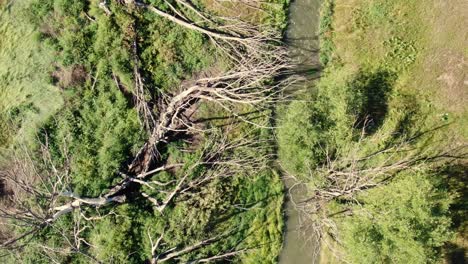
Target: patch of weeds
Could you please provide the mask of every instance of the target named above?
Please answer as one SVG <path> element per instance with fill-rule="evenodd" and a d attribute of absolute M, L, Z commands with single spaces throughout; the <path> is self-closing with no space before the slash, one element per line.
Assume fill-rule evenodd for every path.
<path fill-rule="evenodd" d="M 363 30 L 369 27 L 369 23 L 366 16 L 366 12 L 362 9 L 360 8 L 358 8 L 353 10 L 353 16 L 352 14 L 353 20 L 353 30 Z"/>
<path fill-rule="evenodd" d="M 334 9 L 335 5 L 334 4 L 334 0 L 325 0 L 321 7 L 321 16 L 319 28 L 320 42 L 320 56 L 319 54 L 320 63 L 325 66 L 331 62 L 332 58 L 335 48 L 333 41 L 333 23 L 332 25 L 333 19 Z"/>
<path fill-rule="evenodd" d="M 367 10 L 367 13 L 369 21 L 373 24 L 378 24 L 375 22 L 380 22 L 385 21 L 389 19 L 390 10 L 393 4 L 391 1 L 383 1 L 385 2 L 380 1 L 382 2 L 377 2 L 370 5 L 369 6 Z"/>
<path fill-rule="evenodd" d="M 414 42 L 405 40 L 399 37 L 393 37 L 383 43 L 388 49 L 385 60 L 384 65 L 388 68 L 397 72 L 405 70 L 414 63 L 417 57 L 418 52 Z"/>
<path fill-rule="evenodd" d="M 353 20 L 353 30 L 364 30 L 370 27 L 380 27 L 385 24 L 392 23 L 394 22 L 392 15 L 393 3 L 389 2 L 376 2 L 363 7 L 358 7 L 352 11 L 353 15 L 352 14 Z"/>

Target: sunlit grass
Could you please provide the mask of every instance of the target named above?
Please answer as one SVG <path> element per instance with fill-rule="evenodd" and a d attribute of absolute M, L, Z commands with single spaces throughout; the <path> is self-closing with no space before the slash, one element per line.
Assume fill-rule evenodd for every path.
<path fill-rule="evenodd" d="M 19 132 L 16 135 L 16 139 L 21 139 L 32 135 L 34 130 L 62 105 L 62 101 L 58 90 L 51 85 L 48 80 L 48 72 L 52 64 L 52 55 L 49 51 L 42 49 L 35 39 L 36 35 L 35 30 L 29 23 L 25 23 L 27 10 L 25 8 L 28 1 L 19 1 L 14 4 L 2 9 L 0 13 L 0 108 L 3 123 L 10 121 L 21 127 Z M 0 133 L 5 133 L 6 126 L 4 124 Z"/>
<path fill-rule="evenodd" d="M 406 128 L 403 134 L 413 131 L 426 131 L 432 128 L 448 125 L 443 129 L 437 130 L 429 139 L 414 143 L 418 146 L 443 144 L 447 146 L 465 144 L 468 140 L 468 115 L 466 82 L 464 78 L 468 66 L 465 62 L 467 58 L 466 39 L 466 30 L 464 26 L 468 21 L 468 6 L 462 1 L 412 1 L 398 0 L 394 1 L 372 0 L 332 0 L 325 3 L 334 2 L 333 12 L 322 12 L 322 19 L 332 31 L 321 35 L 322 53 L 324 48 L 328 59 L 332 57 L 334 67 L 328 67 L 321 81 L 322 86 L 335 79 L 353 79 L 358 72 L 371 73 L 378 71 L 386 71 L 395 76 L 391 91 L 387 99 L 388 110 L 383 123 L 379 129 L 382 132 L 392 132 L 399 124 Z M 330 256 L 329 250 L 322 252 L 324 257 L 321 263 L 335 263 Z M 362 150 L 368 147 L 362 146 Z"/>

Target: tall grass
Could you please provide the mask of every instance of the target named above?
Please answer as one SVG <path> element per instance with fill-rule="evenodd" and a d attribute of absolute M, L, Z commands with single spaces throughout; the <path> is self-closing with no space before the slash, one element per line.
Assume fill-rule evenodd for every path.
<path fill-rule="evenodd" d="M 357 1 L 325 0 L 322 7 L 320 31 L 321 61 L 325 68 L 315 90 L 305 93 L 300 101 L 292 102 L 281 115 L 278 135 L 280 162 L 289 173 L 307 182 L 313 189 L 320 188 L 327 184 L 328 171 L 322 174 L 320 168 L 328 163 L 328 159 L 346 162 L 352 159 L 345 155 L 370 156 L 365 165 L 371 167 L 383 161 L 371 154 L 389 146 L 395 146 L 411 138 L 411 148 L 427 155 L 455 146 L 463 133 L 463 123 L 451 118 L 450 112 L 433 106 L 438 99 L 424 87 L 415 87 L 413 79 L 434 78 L 434 73 L 429 71 L 416 71 L 428 58 L 427 26 L 423 24 L 419 7 L 424 5 L 423 1 L 397 1 L 369 0 Z M 438 258 L 441 245 L 450 239 L 450 225 L 449 198 L 457 191 L 447 191 L 439 181 L 442 177 L 440 169 L 451 164 L 427 162 L 416 169 L 397 174 L 382 187 L 364 191 L 360 195 L 350 196 L 327 204 L 327 213 L 348 210 L 354 212 L 349 216 L 339 215 L 336 219 L 339 240 L 342 234 L 344 244 L 337 246 L 339 251 L 347 254 L 347 260 L 356 263 L 395 262 L 428 263 Z M 415 216 L 415 203 L 417 208 L 425 208 L 425 212 Z M 367 219 L 360 224 L 362 211 L 366 212 Z M 401 198 L 406 190 L 408 198 L 404 205 Z M 437 228 L 422 226 L 429 223 L 437 223 Z M 359 135 L 361 131 L 365 131 L 363 141 Z M 408 257 L 417 255 L 419 259 L 412 260 Z M 399 153 L 392 158 L 403 159 Z M 379 216 L 384 214 L 384 220 L 378 221 Z M 405 253 L 396 249 L 410 249 Z"/>
<path fill-rule="evenodd" d="M 27 7 L 29 1 L 15 1 L 12 5 L 0 8 L 0 114 L 2 123 L 0 127 L 2 136 L 9 135 L 14 136 L 6 130 L 12 128 L 5 123 L 9 121 L 19 130 L 15 135 L 15 139 L 19 140 L 32 136 L 37 127 L 42 123 L 62 105 L 62 101 L 59 91 L 51 85 L 48 79 L 48 72 L 52 64 L 53 55 L 49 50 L 43 49 L 36 39 L 37 35 L 35 29 L 27 20 Z M 6 139 L 1 141 L 6 143 Z"/>

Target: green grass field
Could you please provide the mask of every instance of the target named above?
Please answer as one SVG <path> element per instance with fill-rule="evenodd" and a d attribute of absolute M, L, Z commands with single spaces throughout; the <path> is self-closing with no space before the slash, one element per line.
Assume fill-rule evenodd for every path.
<path fill-rule="evenodd" d="M 351 83 L 351 94 L 359 89 L 359 83 L 367 85 L 373 90 L 380 89 L 386 91 L 372 97 L 370 103 L 380 110 L 381 121 L 377 130 L 391 132 L 398 125 L 404 125 L 406 133 L 418 130 L 422 131 L 441 126 L 447 125 L 444 129 L 434 132 L 430 139 L 416 144 L 457 146 L 468 143 L 468 85 L 466 73 L 468 72 L 468 49 L 466 43 L 468 32 L 465 28 L 468 24 L 468 5 L 466 1 L 459 0 L 449 1 L 405 1 L 401 0 L 391 1 L 369 0 L 358 1 L 328 0 L 323 4 L 321 33 L 322 62 L 328 62 L 324 75 L 318 86 L 327 89 L 336 89 L 336 83 Z M 452 205 L 453 226 L 458 234 L 456 239 L 448 243 L 455 247 L 467 249 L 465 224 L 457 218 L 457 203 Z M 332 251 L 324 246 L 320 263 L 335 263 L 336 259 Z M 450 190 L 455 197 L 464 197 L 463 191 L 467 188 L 463 185 Z M 337 244 L 328 239 L 328 243 L 338 251 L 342 251 Z M 466 161 L 459 161 L 458 166 L 466 168 Z M 447 261 L 451 258 L 450 250 L 446 257 Z M 463 175 L 457 180 L 463 182 Z M 382 114 L 383 105 L 386 111 Z M 377 80 L 373 86 L 373 80 Z"/>
<path fill-rule="evenodd" d="M 0 82 L 0 130 L 0 148 L 15 138 L 19 140 L 34 137 L 35 130 L 62 106 L 62 100 L 58 88 L 51 86 L 48 75 L 52 66 L 53 58 L 52 52 L 41 47 L 37 40 L 38 35 L 33 26 L 27 21 L 26 8 L 30 1 L 22 1 L 9 7 L 0 9 Z M 10 133 L 6 121 L 22 128 L 14 136 Z"/>

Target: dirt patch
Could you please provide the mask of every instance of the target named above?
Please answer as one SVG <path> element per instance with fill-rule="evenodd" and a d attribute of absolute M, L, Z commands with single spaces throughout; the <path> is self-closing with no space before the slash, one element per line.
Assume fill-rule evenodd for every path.
<path fill-rule="evenodd" d="M 254 23 L 258 23 L 265 11 L 262 10 L 260 1 L 248 1 L 244 0 L 232 1 L 207 0 L 203 0 L 202 2 L 206 9 L 218 15 L 226 17 L 235 17 L 247 21 Z"/>
<path fill-rule="evenodd" d="M 442 105 L 442 107 L 455 113 L 463 113 L 467 111 L 468 99 L 468 62 L 466 44 L 468 37 L 468 31 L 466 27 L 468 24 L 468 1 L 462 0 L 453 0 L 449 1 L 441 0 L 432 0 L 430 4 L 423 4 L 429 6 L 424 15 L 426 22 L 429 26 L 430 31 L 427 37 L 429 47 L 425 53 L 422 75 L 417 77 L 421 80 L 422 88 L 433 87 L 435 94 L 434 100 Z"/>
<path fill-rule="evenodd" d="M 54 82 L 59 88 L 63 89 L 83 83 L 87 79 L 88 75 L 84 66 L 80 65 L 75 65 L 65 68 L 59 67 L 52 73 L 52 77 Z"/>
<path fill-rule="evenodd" d="M 439 55 L 436 61 L 432 61 L 433 64 L 431 68 L 437 67 L 440 71 L 436 76 L 436 80 L 439 88 L 437 92 L 444 105 L 448 108 L 448 110 L 456 112 L 465 111 L 468 103 L 468 80 L 467 76 L 468 68 L 468 60 L 461 54 L 449 51 L 447 51 L 440 55 Z"/>

